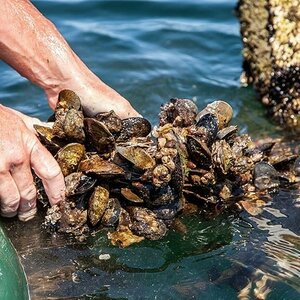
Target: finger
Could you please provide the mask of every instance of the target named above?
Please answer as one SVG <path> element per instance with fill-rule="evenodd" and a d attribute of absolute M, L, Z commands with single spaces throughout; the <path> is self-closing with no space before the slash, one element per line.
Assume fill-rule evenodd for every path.
<path fill-rule="evenodd" d="M 31 166 L 34 170 L 38 177 L 40 177 L 43 183 L 46 192 L 50 202 L 52 206 L 53 205 L 63 200 L 65 196 L 65 184 L 63 175 L 60 168 L 58 164 L 54 158 L 46 148 L 44 148 L 40 142 L 36 138 L 36 141 L 32 148 L 30 160 L 31 160 Z"/>
<path fill-rule="evenodd" d="M 16 215 L 18 210 L 20 198 L 19 192 L 17 187 L 9 171 L 4 171 L 0 173 L 0 212 L 2 216 L 7 217 L 12 217 Z"/>
<path fill-rule="evenodd" d="M 18 211 L 18 216 L 21 221 L 27 221 L 33 218 L 37 210 L 36 207 L 36 188 L 34 184 L 30 166 L 28 162 L 24 162 L 18 165 L 12 165 L 10 172 L 13 179 L 18 189 L 20 197 L 20 201 Z"/>

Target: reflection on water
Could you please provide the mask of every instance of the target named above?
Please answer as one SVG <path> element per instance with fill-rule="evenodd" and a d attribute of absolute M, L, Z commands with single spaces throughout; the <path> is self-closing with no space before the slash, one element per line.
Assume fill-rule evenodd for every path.
<path fill-rule="evenodd" d="M 86 299 L 87 295 L 95 299 L 137 299 L 140 294 L 142 298 L 157 299 L 237 299 L 253 299 L 259 297 L 269 299 L 298 299 L 300 290 L 300 253 L 299 202 L 299 190 L 282 190 L 276 193 L 260 215 L 253 217 L 244 212 L 240 215 L 224 214 L 207 220 L 199 216 L 182 216 L 182 222 L 187 226 L 187 232 L 170 231 L 166 237 L 159 241 L 145 241 L 125 249 L 120 249 L 110 245 L 105 232 L 98 232 L 82 245 L 61 235 L 51 236 L 39 228 L 42 216 L 21 226 L 18 221 L 6 220 L 5 225 L 20 255 L 27 274 L 33 299 Z"/>

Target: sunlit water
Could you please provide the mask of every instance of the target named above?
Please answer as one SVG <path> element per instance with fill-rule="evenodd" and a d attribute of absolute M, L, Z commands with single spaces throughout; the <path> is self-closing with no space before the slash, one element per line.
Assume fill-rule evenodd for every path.
<path fill-rule="evenodd" d="M 182 220 L 188 227 L 187 233 L 170 231 L 164 239 L 154 242 L 146 241 L 126 249 L 111 247 L 104 232 L 96 234 L 83 244 L 75 244 L 61 236 L 50 236 L 40 229 L 41 218 L 25 224 L 14 221 L 5 221 L 5 225 L 20 255 L 27 273 L 33 299 L 91 299 L 235 299 L 244 287 L 249 286 L 249 299 L 254 298 L 254 289 L 265 283 L 265 290 L 270 289 L 266 299 L 300 299 L 300 242 L 299 189 L 276 192 L 260 216 L 252 217 L 245 213 L 238 215 L 221 215 L 209 220 L 193 216 L 185 216 Z M 248 132 L 255 138 L 285 134 L 266 118 L 264 111 L 251 87 L 241 88 L 239 81 L 242 61 L 238 19 L 234 14 L 235 1 L 230 0 L 140 1 L 33 1 L 42 12 L 56 24 L 73 48 L 91 69 L 106 82 L 130 100 L 139 111 L 155 125 L 160 105 L 172 97 L 192 98 L 200 108 L 210 101 L 222 98 L 233 106 L 235 113 L 233 123 L 238 124 L 242 132 Z M 45 120 L 51 114 L 42 91 L 32 85 L 3 63 L 0 63 L 0 99 L 3 104 Z M 109 260 L 99 259 L 99 254 L 109 254 Z"/>

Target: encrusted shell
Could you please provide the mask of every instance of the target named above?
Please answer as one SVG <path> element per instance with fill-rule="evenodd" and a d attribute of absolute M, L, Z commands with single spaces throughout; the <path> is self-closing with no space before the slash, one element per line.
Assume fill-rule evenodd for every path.
<path fill-rule="evenodd" d="M 109 191 L 105 188 L 101 186 L 97 186 L 94 191 L 89 200 L 88 216 L 91 223 L 94 226 L 100 221 L 107 207 L 107 206 L 109 199 Z"/>
<path fill-rule="evenodd" d="M 143 170 L 151 169 L 155 166 L 155 162 L 153 158 L 142 148 L 141 147 L 131 146 L 125 147 L 117 146 L 116 151 L 118 153 L 127 160 L 131 162 L 134 166 Z"/>
<path fill-rule="evenodd" d="M 82 144 L 76 143 L 70 143 L 61 149 L 56 155 L 56 159 L 61 169 L 64 176 L 66 176 L 76 171 L 79 163 L 82 159 L 85 153 L 85 148 Z"/>
<path fill-rule="evenodd" d="M 149 121 L 141 117 L 130 117 L 132 118 L 123 119 L 122 122 L 122 129 L 117 139 L 117 142 L 126 141 L 130 140 L 131 138 L 142 137 L 146 137 L 151 131 L 151 125 Z"/>
<path fill-rule="evenodd" d="M 91 173 L 96 175 L 105 177 L 116 176 L 120 176 L 125 174 L 125 171 L 120 167 L 114 163 L 110 161 L 102 159 L 100 156 L 95 154 L 88 158 L 81 161 L 78 167 L 78 170 L 83 172 L 87 174 Z"/>

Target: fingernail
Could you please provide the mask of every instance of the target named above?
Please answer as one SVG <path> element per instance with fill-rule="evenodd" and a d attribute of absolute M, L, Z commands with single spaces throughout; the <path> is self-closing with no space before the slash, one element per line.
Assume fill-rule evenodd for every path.
<path fill-rule="evenodd" d="M 36 207 L 26 212 L 19 212 L 18 217 L 20 221 L 26 222 L 32 219 L 36 215 L 37 209 Z"/>

